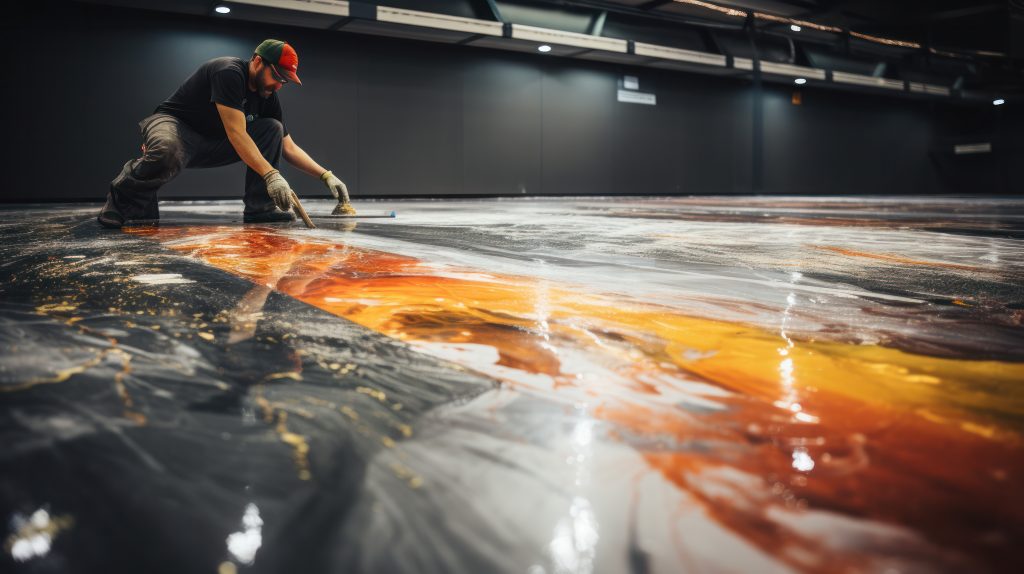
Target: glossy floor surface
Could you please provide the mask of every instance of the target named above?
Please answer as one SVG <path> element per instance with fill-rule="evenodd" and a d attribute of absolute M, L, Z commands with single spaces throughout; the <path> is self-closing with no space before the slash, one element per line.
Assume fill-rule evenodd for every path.
<path fill-rule="evenodd" d="M 109 231 L 96 227 L 93 205 L 6 208 L 0 230 L 0 506 L 5 528 L 0 570 L 32 572 L 471 572 L 475 573 L 878 572 L 1018 572 L 1024 569 L 1024 216 L 1024 200 L 773 198 L 718 198 L 356 202 L 361 214 L 399 213 L 397 219 L 317 220 L 320 226 L 240 224 L 240 202 L 166 203 L 161 226 Z M 328 202 L 306 201 L 311 214 L 329 214 Z"/>

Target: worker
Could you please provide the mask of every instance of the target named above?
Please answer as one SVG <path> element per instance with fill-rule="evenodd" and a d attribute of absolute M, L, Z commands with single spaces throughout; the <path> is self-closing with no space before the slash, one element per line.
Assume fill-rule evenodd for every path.
<path fill-rule="evenodd" d="M 175 92 L 139 124 L 143 138 L 142 157 L 128 161 L 111 184 L 106 203 L 97 218 L 103 227 L 119 228 L 128 220 L 159 220 L 157 191 L 185 168 L 217 167 L 243 161 L 248 167 L 245 178 L 243 221 L 247 223 L 293 222 L 295 216 L 290 213 L 292 190 L 277 168 L 281 156 L 298 169 L 320 179 L 339 202 L 335 214 L 354 214 L 345 184 L 329 170 L 325 169 L 296 144 L 285 126 L 277 92 L 287 83 L 302 84 L 297 74 L 298 58 L 293 46 L 280 40 L 268 39 L 259 44 L 249 61 L 233 57 L 215 58 L 203 64 Z"/>

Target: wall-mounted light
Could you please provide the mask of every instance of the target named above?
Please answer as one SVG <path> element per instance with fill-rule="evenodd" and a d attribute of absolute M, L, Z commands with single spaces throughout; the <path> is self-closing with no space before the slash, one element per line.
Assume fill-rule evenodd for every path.
<path fill-rule="evenodd" d="M 227 14 L 231 12 L 231 11 L 230 7 L 221 5 L 215 8 L 215 12 L 216 12 L 220 14 Z"/>
<path fill-rule="evenodd" d="M 800 32 L 802 29 L 800 25 L 795 24 L 791 24 L 790 29 L 794 32 Z"/>
<path fill-rule="evenodd" d="M 550 52 L 552 49 L 550 45 L 548 45 L 544 44 L 537 47 L 537 51 L 544 53 Z"/>
<path fill-rule="evenodd" d="M 794 81 L 794 83 L 798 85 L 802 85 L 806 83 L 808 81 L 804 78 L 796 78 Z"/>
<path fill-rule="evenodd" d="M 1002 105 L 1005 103 L 1005 99 L 999 98 L 992 101 L 993 105 L 996 106 Z"/>

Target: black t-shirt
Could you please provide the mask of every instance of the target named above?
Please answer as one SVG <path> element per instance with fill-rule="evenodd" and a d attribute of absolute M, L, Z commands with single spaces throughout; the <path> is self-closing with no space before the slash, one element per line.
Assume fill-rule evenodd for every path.
<path fill-rule="evenodd" d="M 177 89 L 172 96 L 159 105 L 154 112 L 173 115 L 203 135 L 214 137 L 227 137 L 224 127 L 215 103 L 240 110 L 245 114 L 247 123 L 259 118 L 273 118 L 283 122 L 280 102 L 276 93 L 263 100 L 256 91 L 248 91 L 248 61 L 233 57 L 220 57 L 206 62 Z M 284 135 L 289 134 L 285 126 Z"/>

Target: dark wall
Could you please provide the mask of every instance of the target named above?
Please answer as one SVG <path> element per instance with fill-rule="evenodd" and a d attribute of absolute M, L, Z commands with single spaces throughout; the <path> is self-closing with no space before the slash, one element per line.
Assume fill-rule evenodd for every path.
<path fill-rule="evenodd" d="M 1008 104 L 1003 106 L 985 106 L 963 109 L 938 109 L 933 117 L 935 136 L 932 141 L 931 159 L 939 178 L 945 187 L 959 193 L 1005 193 L 1024 194 L 1024 171 L 1020 168 L 1024 160 L 1024 112 L 1019 105 Z M 994 152 L 986 154 L 959 155 L 953 154 L 953 145 L 960 143 L 977 143 L 990 142 Z"/>
<path fill-rule="evenodd" d="M 765 148 L 764 159 L 765 189 L 779 193 L 812 194 L 844 193 L 879 194 L 935 193 L 944 191 L 928 159 L 927 151 L 933 137 L 928 104 L 920 101 L 901 100 L 880 96 L 821 90 L 798 90 L 802 100 L 798 106 L 793 103 L 793 90 L 772 87 L 765 90 Z"/>
<path fill-rule="evenodd" d="M 1005 151 L 1001 155 L 1001 164 L 1000 169 L 1006 184 L 1005 191 L 1014 194 L 1024 194 L 1024 169 L 1022 165 L 1024 161 L 1024 110 L 1018 105 L 998 113 L 1005 114 L 1005 118 L 1001 115 L 996 119 L 999 123 L 1000 141 L 1004 144 Z"/>
<path fill-rule="evenodd" d="M 138 123 L 205 59 L 225 55 L 247 56 L 264 37 L 286 38 L 299 49 L 304 86 L 287 86 L 281 93 L 286 124 L 298 143 L 348 183 L 354 197 L 409 195 L 731 194 L 752 192 L 753 93 L 747 81 L 487 50 L 217 19 L 139 12 L 77 3 L 45 2 L 2 24 L 25 64 L 6 90 L 2 124 L 12 129 L 3 158 L 8 185 L 0 193 L 2 201 L 100 200 L 123 163 L 138 154 Z M 934 107 L 924 102 L 805 89 L 803 105 L 791 105 L 789 89 L 765 88 L 763 193 L 938 193 L 950 191 L 929 153 L 934 137 Z M 162 197 L 240 197 L 243 165 L 209 170 L 188 170 L 162 190 Z M 641 90 L 657 93 L 658 106 L 617 103 L 614 95 L 624 73 L 640 76 Z M 282 170 L 301 195 L 326 195 L 318 181 L 292 170 Z"/>

